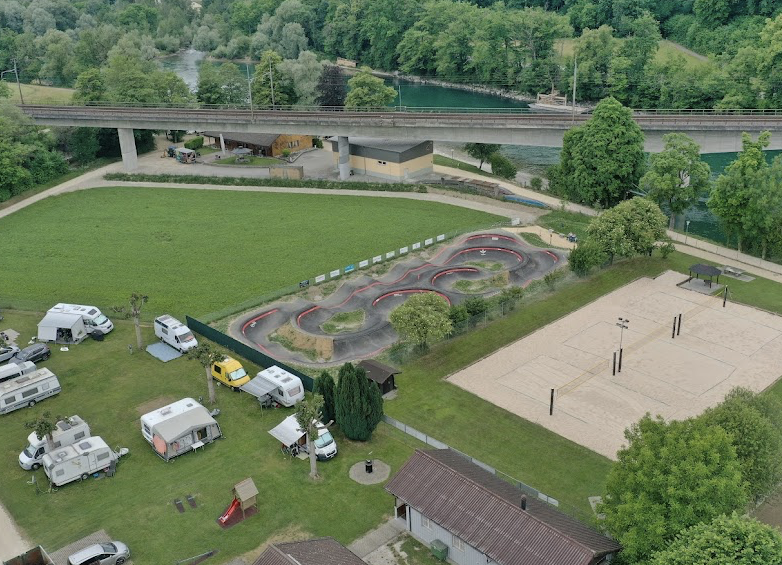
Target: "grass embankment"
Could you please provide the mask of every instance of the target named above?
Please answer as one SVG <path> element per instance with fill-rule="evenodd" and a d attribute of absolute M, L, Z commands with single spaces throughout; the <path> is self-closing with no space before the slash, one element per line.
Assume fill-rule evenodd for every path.
<path fill-rule="evenodd" d="M 95 188 L 48 198 L 3 219 L 0 226 L 4 262 L 15 267 L 4 272 L 1 307 L 15 305 L 28 309 L 45 309 L 58 302 L 94 304 L 106 311 L 113 305 L 123 305 L 132 292 L 143 292 L 151 298 L 145 314 L 150 317 L 163 313 L 201 315 L 232 305 L 341 267 L 448 231 L 492 225 L 500 217 L 459 207 L 404 199 L 361 198 L 329 195 L 309 195 L 142 188 Z M 89 232 L 75 238 L 73 226 L 89 227 Z"/>
<path fill-rule="evenodd" d="M 62 88 L 29 84 L 21 84 L 22 93 L 25 104 L 65 104 L 71 102 L 74 90 L 69 88 Z M 16 84 L 8 81 L 8 85 L 11 92 L 11 96 L 10 100 L 16 103 L 20 103 L 19 89 Z"/>
<path fill-rule="evenodd" d="M 277 441 L 266 433 L 294 410 L 280 409 L 262 411 L 254 397 L 217 387 L 218 420 L 225 437 L 195 453 L 186 454 L 168 463 L 158 458 L 139 432 L 139 417 L 146 412 L 181 398 L 207 396 L 203 367 L 184 357 L 164 364 L 145 352 L 128 353 L 127 344 L 135 342 L 132 323 L 121 321 L 103 343 L 88 340 L 63 353 L 56 348 L 46 366 L 59 376 L 63 392 L 31 409 L 25 408 L 0 417 L 0 432 L 3 438 L 0 461 L 1 500 L 31 540 L 51 551 L 100 529 L 129 544 L 136 565 L 157 565 L 174 562 L 213 549 L 219 550 L 219 563 L 253 550 L 273 535 L 281 539 L 329 535 L 346 544 L 376 526 L 393 510 L 393 498 L 383 491 L 383 484 L 363 486 L 347 477 L 350 466 L 368 456 L 386 461 L 395 473 L 411 454 L 418 442 L 383 423 L 369 443 L 352 443 L 334 429 L 340 455 L 318 466 L 323 479 L 316 483 L 308 479 L 309 462 L 284 457 Z M 36 494 L 36 487 L 28 483 L 33 473 L 21 469 L 16 461 L 30 431 L 23 424 L 45 412 L 60 415 L 80 414 L 90 425 L 93 434 L 102 436 L 110 446 L 130 447 L 130 455 L 120 460 L 116 477 L 66 484 L 50 494 Z M 232 500 L 232 485 L 250 476 L 260 490 L 258 515 L 224 531 L 215 522 Z M 40 314 L 5 311 L 2 328 L 16 328 L 25 342 L 35 330 Z M 43 469 L 34 473 L 41 489 L 48 485 Z M 199 507 L 191 510 L 184 498 L 193 494 Z M 187 510 L 179 515 L 172 502 L 179 498 Z M 147 344 L 155 339 L 151 328 L 143 329 Z M 249 374 L 259 369 L 242 360 Z"/>
<path fill-rule="evenodd" d="M 433 164 L 435 165 L 459 169 L 491 178 L 496 179 L 500 178 L 493 174 L 474 165 L 437 154 L 433 155 Z"/>
<path fill-rule="evenodd" d="M 571 232 L 575 234 L 581 240 L 585 239 L 587 234 L 587 229 L 594 217 L 583 214 L 576 213 L 559 210 L 553 210 L 538 218 L 537 223 L 547 229 L 552 229 L 558 233 L 567 234 Z"/>

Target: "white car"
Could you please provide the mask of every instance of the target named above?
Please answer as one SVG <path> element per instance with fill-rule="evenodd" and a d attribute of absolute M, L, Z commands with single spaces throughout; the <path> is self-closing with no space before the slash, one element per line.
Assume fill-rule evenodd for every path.
<path fill-rule="evenodd" d="M 68 557 L 68 565 L 122 565 L 129 558 L 130 554 L 129 548 L 123 542 L 114 541 L 105 543 L 95 544 L 81 550 L 73 554 Z"/>
<path fill-rule="evenodd" d="M 4 346 L 0 347 L 0 363 L 4 363 L 10 360 L 14 355 L 20 351 L 19 347 L 15 346 L 7 345 L 9 346 Z"/>

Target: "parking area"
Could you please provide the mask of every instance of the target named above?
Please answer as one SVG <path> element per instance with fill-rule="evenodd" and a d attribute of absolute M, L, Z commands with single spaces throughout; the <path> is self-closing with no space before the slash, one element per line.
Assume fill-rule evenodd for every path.
<path fill-rule="evenodd" d="M 647 412 L 670 419 L 681 419 L 698 414 L 721 401 L 729 390 L 739 385 L 759 392 L 774 383 L 782 373 L 782 317 L 761 310 L 728 302 L 724 309 L 722 298 L 707 296 L 677 287 L 687 277 L 670 271 L 654 279 L 643 278 L 605 296 L 449 377 L 449 381 L 495 404 L 612 459 L 624 442 L 623 431 Z M 613 353 L 619 350 L 620 332 L 618 318 L 630 320 L 623 334 L 623 355 L 621 371 L 613 374 Z M 681 313 L 682 319 L 679 334 L 672 338 L 673 322 Z M 553 412 L 550 416 L 552 388 L 554 392 Z"/>

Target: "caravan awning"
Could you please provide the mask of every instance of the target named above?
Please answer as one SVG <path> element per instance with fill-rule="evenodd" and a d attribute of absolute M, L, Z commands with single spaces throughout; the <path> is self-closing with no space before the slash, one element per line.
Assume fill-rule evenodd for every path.
<path fill-rule="evenodd" d="M 305 435 L 301 429 L 294 415 L 290 415 L 276 427 L 269 431 L 270 435 L 271 435 L 278 440 L 285 446 L 290 446 L 298 442 L 301 437 Z"/>
<path fill-rule="evenodd" d="M 271 383 L 267 380 L 265 378 L 257 376 L 241 387 L 240 389 L 260 399 L 270 393 L 277 388 L 275 384 Z"/>
<path fill-rule="evenodd" d="M 38 325 L 40 327 L 48 327 L 72 329 L 81 321 L 81 316 L 78 314 L 72 314 L 52 312 L 48 312 Z"/>

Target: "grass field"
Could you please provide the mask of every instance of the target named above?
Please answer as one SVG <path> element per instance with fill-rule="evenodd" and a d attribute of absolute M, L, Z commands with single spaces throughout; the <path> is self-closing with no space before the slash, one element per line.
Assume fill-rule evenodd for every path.
<path fill-rule="evenodd" d="M 143 351 L 129 355 L 125 345 L 134 342 L 132 323 L 120 322 L 102 344 L 89 340 L 64 352 L 55 349 L 46 366 L 61 378 L 62 393 L 35 406 L 0 416 L 0 433 L 3 437 L 0 461 L 0 498 L 31 540 L 51 551 L 104 527 L 113 538 L 129 543 L 136 565 L 160 565 L 216 549 L 218 563 L 253 550 L 273 535 L 283 540 L 303 536 L 332 536 L 346 544 L 379 524 L 393 509 L 393 498 L 383 491 L 383 485 L 361 486 L 347 477 L 350 466 L 369 456 L 383 460 L 396 472 L 414 450 L 415 440 L 382 423 L 369 443 L 353 443 L 334 430 L 340 453 L 335 459 L 319 464 L 321 482 L 309 481 L 309 461 L 286 458 L 267 431 L 280 422 L 292 409 L 262 411 L 254 397 L 218 386 L 216 406 L 222 410 L 217 419 L 226 437 L 196 453 L 184 455 L 166 464 L 141 437 L 138 418 L 146 411 L 184 397 L 207 396 L 204 372 L 200 365 L 183 358 L 164 364 Z M 111 446 L 130 447 L 130 455 L 120 460 L 116 477 L 67 484 L 50 494 L 36 494 L 35 486 L 27 483 L 33 473 L 21 469 L 16 461 L 29 432 L 24 423 L 47 411 L 54 415 L 80 415 L 90 424 L 93 434 L 102 436 Z M 232 500 L 232 485 L 251 476 L 259 489 L 259 514 L 228 530 L 222 530 L 215 521 Z M 41 315 L 6 311 L 0 328 L 17 328 L 25 339 L 32 334 Z M 199 506 L 179 515 L 171 502 L 193 494 Z M 42 469 L 34 473 L 41 489 L 48 484 Z M 145 340 L 155 340 L 151 328 L 145 328 Z M 245 362 L 248 373 L 259 369 Z"/>
<path fill-rule="evenodd" d="M 132 188 L 100 188 L 48 198 L 5 218 L 0 225 L 4 261 L 16 267 L 3 273 L 2 306 L 18 305 L 26 309 L 44 309 L 59 301 L 94 304 L 108 311 L 110 306 L 123 304 L 134 290 L 151 296 L 146 311 L 148 317 L 169 311 L 175 315 L 201 315 L 440 233 L 487 226 L 499 220 L 496 216 L 453 206 L 402 199 L 191 190 Z"/>
<path fill-rule="evenodd" d="M 24 98 L 24 102 L 28 104 L 63 104 L 71 101 L 74 91 L 73 89 L 27 84 L 21 84 L 22 94 Z M 19 90 L 16 84 L 8 83 L 11 93 L 11 100 L 16 103 L 20 102 Z"/>
<path fill-rule="evenodd" d="M 583 214 L 576 213 L 558 210 L 554 210 L 538 218 L 538 224 L 548 229 L 553 229 L 558 233 L 567 234 L 571 232 L 577 235 L 580 241 L 585 239 L 587 234 L 587 227 L 594 217 Z"/>
<path fill-rule="evenodd" d="M 433 155 L 433 164 L 441 166 L 459 169 L 492 178 L 500 178 L 483 169 L 480 169 L 476 166 L 465 162 L 454 159 L 437 154 Z"/>
<path fill-rule="evenodd" d="M 662 63 L 676 56 L 683 56 L 687 67 L 694 68 L 705 65 L 710 65 L 710 61 L 704 61 L 681 50 L 673 43 L 667 40 L 660 40 L 658 50 L 655 55 L 655 63 Z M 562 57 L 572 57 L 575 39 L 562 39 L 557 41 L 554 48 L 556 52 L 560 53 Z M 617 41 L 623 41 L 621 38 Z"/>
<path fill-rule="evenodd" d="M 250 166 L 260 166 L 279 165 L 283 165 L 284 163 L 278 159 L 255 156 L 244 157 L 242 162 L 237 162 L 237 156 L 233 156 L 222 159 L 222 158 L 216 163 L 223 165 Z"/>

